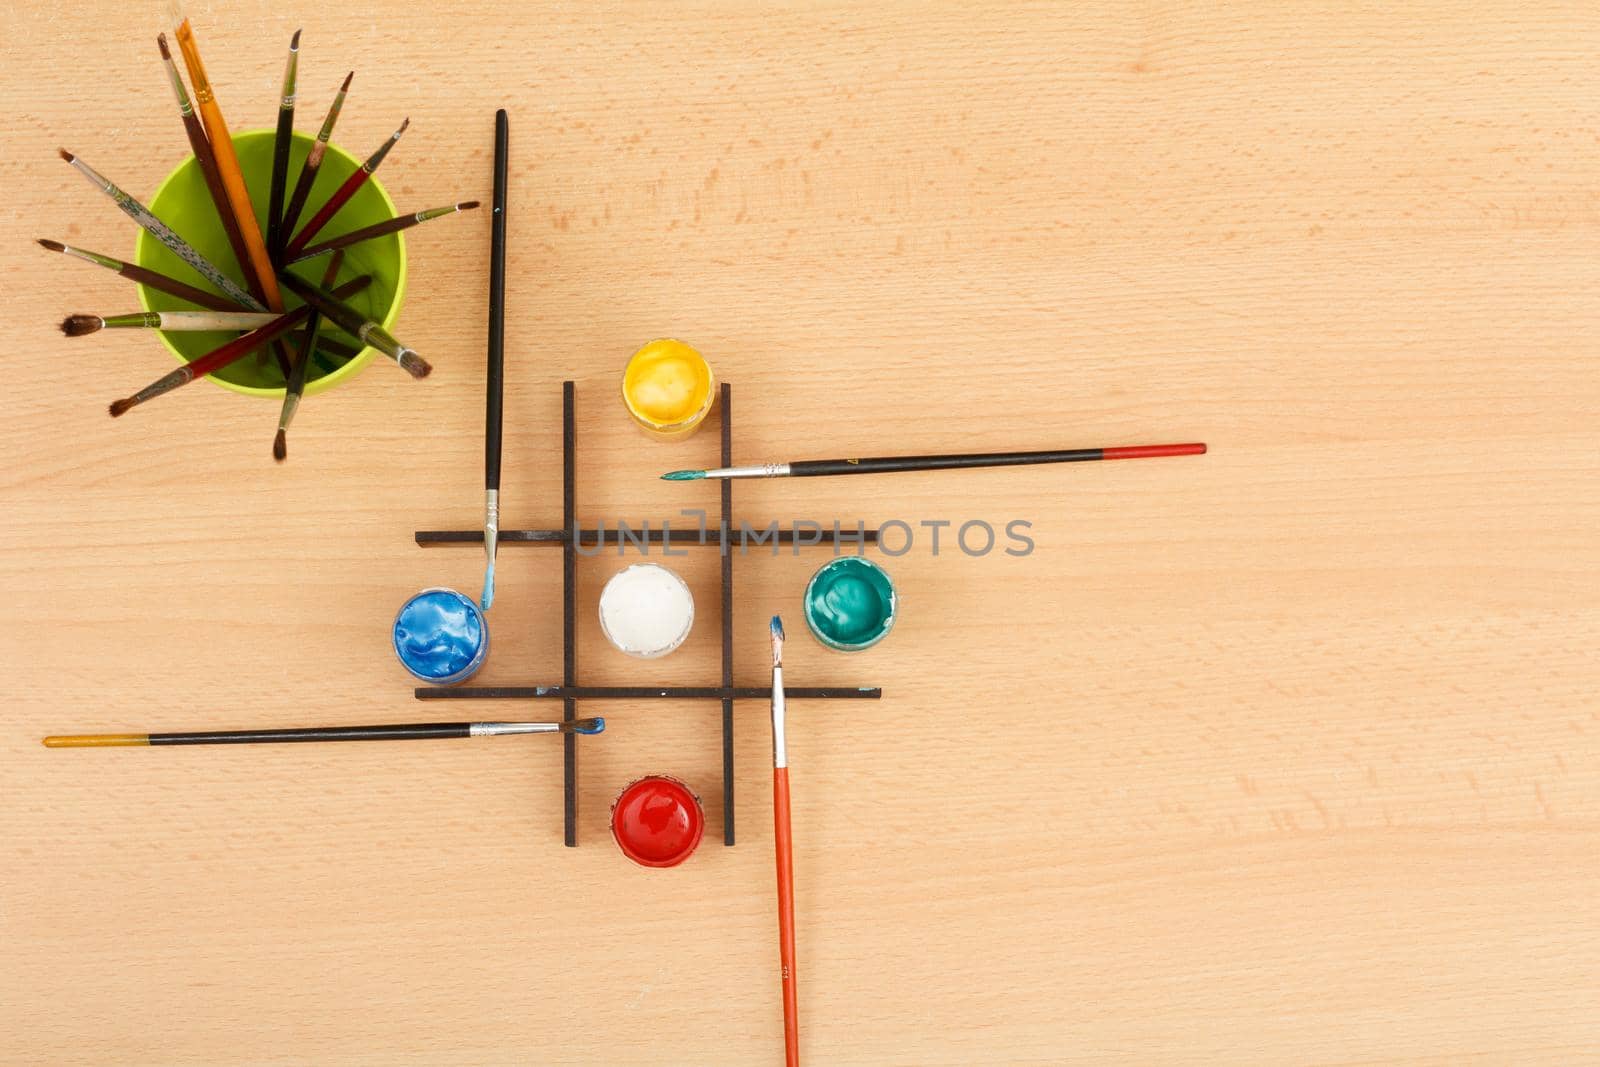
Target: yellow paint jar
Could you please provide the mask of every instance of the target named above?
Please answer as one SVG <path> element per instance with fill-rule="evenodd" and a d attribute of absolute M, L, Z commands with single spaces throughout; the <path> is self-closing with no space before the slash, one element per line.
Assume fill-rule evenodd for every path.
<path fill-rule="evenodd" d="M 629 360 L 623 375 L 622 394 L 625 405 L 632 418 L 651 435 L 667 439 L 685 438 L 698 428 L 713 407 L 716 394 L 715 378 L 708 363 L 698 351 L 686 343 L 671 339 L 658 339 L 645 344 Z"/>

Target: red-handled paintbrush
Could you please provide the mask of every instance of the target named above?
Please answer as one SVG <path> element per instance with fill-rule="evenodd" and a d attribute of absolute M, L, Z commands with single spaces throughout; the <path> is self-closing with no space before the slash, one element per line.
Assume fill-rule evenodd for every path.
<path fill-rule="evenodd" d="M 773 616 L 770 623 L 772 654 L 772 726 L 773 730 L 775 847 L 780 937 L 780 955 L 786 1058 L 787 1067 L 798 1067 L 798 1015 L 796 969 L 796 944 L 793 899 L 793 860 L 788 773 L 785 732 L 785 703 L 782 674 L 782 653 L 785 636 L 780 616 Z"/>
<path fill-rule="evenodd" d="M 294 328 L 311 314 L 312 306 L 305 305 L 279 317 L 270 323 L 223 345 L 167 374 L 133 395 L 113 402 L 108 406 L 112 417 L 119 417 L 134 406 L 187 384 L 191 381 L 220 369 Z M 334 290 L 334 296 L 348 296 L 366 287 L 371 281 L 371 275 L 363 275 Z"/>

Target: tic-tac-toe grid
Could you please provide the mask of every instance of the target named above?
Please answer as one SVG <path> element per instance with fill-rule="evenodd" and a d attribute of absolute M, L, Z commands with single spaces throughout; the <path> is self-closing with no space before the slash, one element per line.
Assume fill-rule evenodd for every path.
<path fill-rule="evenodd" d="M 721 685 L 692 687 L 627 686 L 582 686 L 578 681 L 576 637 L 576 583 L 579 545 L 603 545 L 604 529 L 579 529 L 576 516 L 575 442 L 575 383 L 563 382 L 563 526 L 559 529 L 502 529 L 497 540 L 501 547 L 521 544 L 560 545 L 563 557 L 563 677 L 560 685 L 420 687 L 414 691 L 417 699 L 561 699 L 564 721 L 574 721 L 579 700 L 719 699 L 722 708 L 723 821 L 725 846 L 735 844 L 733 714 L 735 700 L 771 698 L 771 686 L 734 686 L 733 681 L 733 620 L 732 479 L 720 482 L 720 520 L 717 528 L 688 531 L 651 528 L 638 535 L 645 543 L 664 547 L 715 546 L 721 551 Z M 569 848 L 577 845 L 577 734 L 564 734 L 564 841 Z M 878 699 L 882 691 L 875 687 L 802 687 L 785 685 L 786 699 Z M 417 545 L 483 544 L 483 530 L 419 531 L 414 534 Z M 721 466 L 732 466 L 731 387 L 725 383 L 720 386 Z M 836 544 L 843 537 L 837 527 L 814 530 L 817 544 Z M 777 530 L 776 543 L 791 544 L 797 540 L 795 528 Z M 879 531 L 867 530 L 849 536 L 863 543 L 875 543 Z"/>

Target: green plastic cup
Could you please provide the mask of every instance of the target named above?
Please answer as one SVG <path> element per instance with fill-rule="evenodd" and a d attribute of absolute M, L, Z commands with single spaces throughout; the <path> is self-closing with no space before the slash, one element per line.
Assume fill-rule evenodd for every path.
<path fill-rule="evenodd" d="M 243 277 L 195 158 L 191 157 L 172 170 L 146 205 L 204 256 L 244 287 Z M 399 232 L 348 247 L 335 285 L 365 273 L 373 275 L 370 286 L 345 301 L 390 331 L 399 315 L 407 276 L 405 241 Z M 233 135 L 233 142 L 258 221 L 265 227 L 275 130 L 253 130 Z M 370 178 L 316 236 L 312 244 L 395 217 L 397 208 L 376 178 Z M 276 363 L 249 355 L 207 377 L 223 387 L 247 395 L 281 398 L 285 392 Z M 360 166 L 360 161 L 330 143 L 298 223 L 302 226 L 349 175 Z M 211 292 L 212 287 L 193 269 L 148 232 L 139 231 L 134 262 Z M 305 394 L 320 393 L 356 375 L 379 353 L 364 346 L 357 355 L 330 372 L 321 358 L 311 363 Z M 239 335 L 225 332 L 162 332 L 161 341 L 180 361 L 189 362 Z M 178 297 L 140 285 L 138 298 L 145 311 L 188 310 L 193 306 Z M 290 148 L 285 200 L 289 197 L 314 137 L 296 133 Z M 286 269 L 314 283 L 319 282 L 330 258 L 326 254 Z M 321 331 L 356 348 L 361 342 L 324 320 Z M 285 306 L 292 310 L 303 302 L 283 287 Z"/>

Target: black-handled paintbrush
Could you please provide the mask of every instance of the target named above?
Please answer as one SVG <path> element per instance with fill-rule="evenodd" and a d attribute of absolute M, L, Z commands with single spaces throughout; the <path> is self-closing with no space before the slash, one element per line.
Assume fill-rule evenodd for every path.
<path fill-rule="evenodd" d="M 347 75 L 336 94 L 322 125 L 303 164 L 295 186 L 279 224 L 280 247 L 272 250 L 274 257 L 281 258 L 282 250 L 281 245 L 294 230 L 321 165 L 332 133 L 346 98 L 353 75 L 353 71 Z"/>
<path fill-rule="evenodd" d="M 55 748 L 225 744 L 443 739 L 547 733 L 599 734 L 605 730 L 604 719 L 596 717 L 566 722 L 447 722 L 255 730 L 70 735 L 49 736 L 42 739 L 44 746 Z"/>
<path fill-rule="evenodd" d="M 805 461 L 699 470 L 678 470 L 661 475 L 663 480 L 683 481 L 706 479 L 821 476 L 1026 465 L 1162 457 L 1205 454 L 1207 445 L 1201 443 L 1176 444 L 1045 451 L 934 455 Z"/>
<path fill-rule="evenodd" d="M 292 141 L 296 101 L 298 48 L 301 32 L 298 28 L 291 39 L 285 70 L 276 127 L 269 190 L 267 246 L 269 255 L 276 260 L 281 248 L 281 232 L 289 154 Z"/>
<path fill-rule="evenodd" d="M 479 201 L 466 201 L 395 217 L 358 229 L 304 249 L 291 262 L 296 263 L 322 255 L 326 253 L 407 229 L 429 220 L 456 213 L 476 209 L 479 205 Z"/>
<path fill-rule="evenodd" d="M 285 387 L 285 395 L 280 410 L 280 418 L 274 439 L 273 455 L 276 462 L 286 460 L 287 450 L 286 434 L 301 401 L 308 378 L 313 355 L 319 343 L 318 332 L 321 322 L 321 313 L 314 309 L 307 319 L 303 336 L 299 339 L 299 348 Z M 336 251 L 327 264 L 321 283 L 324 290 L 332 285 L 343 263 L 344 251 Z"/>
<path fill-rule="evenodd" d="M 481 600 L 482 610 L 488 611 L 494 599 L 498 530 L 498 499 L 500 482 L 503 399 L 505 264 L 508 167 L 508 114 L 503 108 L 496 112 L 491 234 L 490 279 L 487 353 L 485 445 L 485 533 L 486 567 Z"/>
<path fill-rule="evenodd" d="M 320 288 L 286 271 L 281 276 L 282 283 L 318 312 L 322 317 L 338 326 L 367 346 L 374 348 L 394 360 L 414 378 L 424 378 L 431 372 L 431 365 L 415 351 L 398 340 L 378 323 L 339 301 L 336 292 Z"/>

